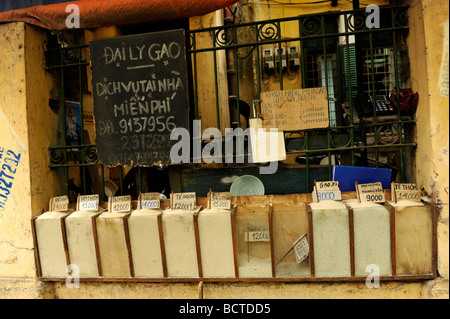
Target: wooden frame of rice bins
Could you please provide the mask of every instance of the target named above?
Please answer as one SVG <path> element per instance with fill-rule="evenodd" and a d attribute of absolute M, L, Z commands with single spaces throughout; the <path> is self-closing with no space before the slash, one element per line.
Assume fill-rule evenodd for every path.
<path fill-rule="evenodd" d="M 158 219 L 164 278 L 135 278 L 131 276 L 126 278 L 108 278 L 102 277 L 100 257 L 97 252 L 97 261 L 100 277 L 96 278 L 80 278 L 80 281 L 91 282 L 346 282 L 365 281 L 367 277 L 355 276 L 355 258 L 352 213 L 349 209 L 349 231 L 351 275 L 346 277 L 315 277 L 314 248 L 312 216 L 311 210 L 307 204 L 312 202 L 311 194 L 291 194 L 289 195 L 271 195 L 232 197 L 233 208 L 230 215 L 231 219 L 235 274 L 235 278 L 203 278 L 201 268 L 200 239 L 198 233 L 198 220 L 194 216 L 194 222 L 196 235 L 197 257 L 199 276 L 190 278 L 170 278 L 167 274 L 167 263 L 164 252 L 164 239 L 162 233 L 161 215 Z M 235 218 L 244 212 L 253 212 L 257 210 L 266 212 L 270 235 L 270 252 L 271 276 L 263 278 L 243 278 L 239 276 L 238 244 L 236 240 L 237 226 Z M 395 208 L 388 208 L 390 215 L 391 260 L 392 276 L 382 276 L 378 279 L 385 281 L 411 281 L 432 279 L 437 277 L 437 238 L 436 205 L 423 201 L 424 205 L 430 206 L 431 216 L 431 240 L 430 273 L 422 274 L 407 274 L 403 271 L 401 275 L 397 274 L 396 230 L 396 223 Z M 280 258 L 287 259 L 292 263 L 294 259 L 292 251 L 290 256 L 284 256 L 293 242 L 306 231 L 310 247 L 309 257 L 303 262 L 310 274 L 296 277 L 281 276 L 277 271 Z M 65 278 L 51 278 L 42 276 L 36 232 L 35 221 L 38 216 L 31 218 L 32 233 L 33 237 L 37 277 L 42 281 L 65 281 Z M 356 198 L 356 192 L 342 192 L 343 201 Z M 198 198 L 197 205 L 207 208 L 207 198 Z M 161 200 L 161 209 L 167 208 L 170 204 L 169 200 Z M 385 190 L 386 202 L 390 201 L 390 190 Z M 68 257 L 67 238 L 64 238 L 64 249 Z M 98 240 L 95 233 L 95 219 L 93 223 L 96 245 Z M 130 264 L 132 268 L 132 257 L 130 252 Z M 106 208 L 107 202 L 100 204 Z M 64 226 L 62 222 L 64 237 L 65 237 Z M 126 245 L 129 247 L 129 237 Z M 133 202 L 134 208 L 137 202 Z M 71 260 L 67 260 L 68 265 Z"/>

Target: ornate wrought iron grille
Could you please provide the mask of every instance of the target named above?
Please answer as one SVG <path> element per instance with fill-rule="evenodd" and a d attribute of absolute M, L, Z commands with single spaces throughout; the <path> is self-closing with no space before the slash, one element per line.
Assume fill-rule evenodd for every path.
<path fill-rule="evenodd" d="M 287 154 L 297 154 L 296 161 L 306 168 L 307 192 L 312 189 L 310 174 L 311 168 L 319 166 L 327 169 L 329 178 L 332 179 L 332 168 L 334 164 L 358 166 L 388 167 L 392 169 L 396 180 L 402 182 L 412 182 L 412 153 L 416 144 L 413 137 L 414 116 L 399 113 L 388 116 L 378 116 L 375 107 L 378 83 L 387 83 L 398 91 L 403 85 L 400 70 L 400 55 L 408 53 L 401 46 L 408 31 L 407 6 L 380 7 L 381 28 L 370 28 L 365 24 L 368 14 L 364 9 L 323 13 L 286 18 L 236 24 L 232 23 L 221 26 L 185 31 L 189 44 L 187 50 L 189 65 L 192 69 L 192 119 L 199 119 L 199 78 L 205 71 L 212 71 L 215 100 L 209 102 L 216 107 L 217 128 L 221 128 L 219 89 L 219 66 L 218 52 L 224 51 L 236 61 L 227 71 L 232 80 L 227 83 L 233 87 L 232 97 L 235 101 L 236 117 L 229 122 L 230 126 L 244 127 L 239 115 L 243 114 L 245 101 L 241 100 L 242 92 L 242 78 L 251 78 L 253 83 L 251 100 L 259 100 L 269 76 L 263 66 L 262 49 L 269 47 L 276 51 L 298 43 L 300 59 L 298 69 L 283 66 L 281 53 L 275 63 L 275 67 L 271 76 L 278 85 L 276 89 L 283 90 L 290 78 L 297 76 L 301 78 L 301 88 L 319 84 L 328 88 L 330 117 L 334 119 L 330 127 L 319 129 L 284 131 Z M 85 144 L 83 133 L 79 145 L 59 145 L 49 147 L 52 168 L 59 169 L 63 172 L 67 194 L 98 192 L 105 198 L 104 167 L 97 159 L 94 141 Z M 86 52 L 88 45 L 81 45 L 48 50 L 47 71 L 58 71 L 61 81 L 60 103 L 65 104 L 69 84 L 78 91 L 81 111 L 83 113 L 83 92 L 85 92 L 87 67 Z M 369 93 L 373 100 L 373 116 L 365 119 L 356 113 L 353 97 L 362 92 Z M 81 187 L 72 187 L 69 177 L 69 170 L 73 168 L 80 170 Z M 212 64 L 208 70 L 204 70 L 199 67 L 200 54 L 211 54 Z M 92 188 L 92 174 L 87 173 L 92 166 L 99 170 L 100 190 Z M 380 55 L 384 69 L 382 76 L 390 78 L 379 80 L 377 71 Z M 123 171 L 120 167 L 120 182 L 119 193 L 123 192 Z M 297 30 L 297 36 L 286 35 L 286 30 Z M 241 153 L 236 153 L 231 156 L 247 156 L 245 150 Z M 141 180 L 141 169 L 138 167 L 138 175 Z M 387 56 L 383 52 L 389 52 L 389 62 Z M 61 126 L 65 125 L 61 116 Z M 211 40 L 205 44 L 205 39 Z"/>

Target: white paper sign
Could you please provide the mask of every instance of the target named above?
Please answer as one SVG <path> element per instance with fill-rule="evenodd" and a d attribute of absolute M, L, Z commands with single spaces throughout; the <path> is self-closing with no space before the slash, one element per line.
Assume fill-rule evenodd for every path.
<path fill-rule="evenodd" d="M 231 193 L 229 192 L 210 192 L 209 195 L 209 208 L 227 209 L 231 209 Z"/>
<path fill-rule="evenodd" d="M 384 203 L 385 201 L 385 197 L 381 182 L 375 182 L 377 183 L 357 184 L 356 187 L 357 195 L 360 202 L 365 202 Z"/>
<path fill-rule="evenodd" d="M 123 195 L 125 196 L 110 197 L 109 200 L 109 212 L 114 213 L 123 213 L 130 212 L 131 210 L 131 195 Z"/>
<path fill-rule="evenodd" d="M 268 231 L 262 230 L 260 231 L 250 231 L 245 233 L 246 241 L 251 242 L 265 242 L 270 241 L 270 232 Z"/>
<path fill-rule="evenodd" d="M 421 202 L 421 194 L 420 190 L 417 189 L 417 185 L 413 183 L 391 183 L 391 193 L 392 199 L 396 202 L 400 200 L 405 200 L 412 201 Z"/>
<path fill-rule="evenodd" d="M 172 193 L 170 198 L 171 202 L 171 208 L 174 210 L 192 210 L 196 208 L 196 193 L 194 192 L 189 192 L 185 193 Z"/>
<path fill-rule="evenodd" d="M 262 128 L 262 121 L 259 117 L 254 119 L 250 119 L 250 138 L 252 154 L 253 163 L 262 163 L 286 160 L 286 155 L 284 135 L 283 131 L 273 128 Z"/>
<path fill-rule="evenodd" d="M 295 241 L 293 245 L 294 247 L 294 252 L 296 257 L 296 261 L 297 263 L 301 263 L 303 261 L 308 257 L 309 253 L 309 245 L 306 236 L 306 234 L 304 234 Z"/>
<path fill-rule="evenodd" d="M 64 212 L 68 210 L 69 206 L 69 200 L 67 195 L 62 195 L 64 196 L 60 196 L 51 198 L 49 205 L 49 209 L 50 211 L 59 212 Z"/>
<path fill-rule="evenodd" d="M 98 193 L 93 195 L 81 195 L 78 197 L 77 210 L 82 211 L 98 211 L 99 205 L 99 197 Z"/>
<path fill-rule="evenodd" d="M 337 181 L 321 181 L 319 182 L 315 182 L 315 186 L 313 192 L 312 191 L 313 200 L 314 202 L 318 202 L 326 200 L 342 200 L 340 188 L 339 190 L 339 182 Z"/>
<path fill-rule="evenodd" d="M 160 207 L 160 194 L 158 193 L 143 193 L 139 195 L 138 203 L 139 205 L 139 209 L 159 209 Z"/>

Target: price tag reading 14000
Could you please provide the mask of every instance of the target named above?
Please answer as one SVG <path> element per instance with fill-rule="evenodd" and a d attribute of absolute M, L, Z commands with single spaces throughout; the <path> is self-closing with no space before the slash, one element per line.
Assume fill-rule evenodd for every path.
<path fill-rule="evenodd" d="M 139 197 L 140 208 L 143 209 L 156 209 L 160 208 L 160 194 L 158 193 L 141 193 Z"/>
<path fill-rule="evenodd" d="M 68 210 L 69 206 L 69 199 L 67 195 L 62 195 L 64 196 L 53 197 L 51 198 L 49 207 L 50 209 L 50 211 L 59 212 L 63 212 Z"/>
<path fill-rule="evenodd" d="M 412 183 L 392 183 L 391 186 L 391 193 L 395 201 L 404 200 L 412 201 L 421 202 L 421 194 L 420 190 L 417 189 L 417 185 Z"/>

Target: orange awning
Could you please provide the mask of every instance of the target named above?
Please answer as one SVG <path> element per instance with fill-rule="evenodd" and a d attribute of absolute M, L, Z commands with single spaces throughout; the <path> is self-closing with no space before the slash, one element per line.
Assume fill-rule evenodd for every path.
<path fill-rule="evenodd" d="M 73 4 L 77 5 L 79 9 L 79 23 L 80 28 L 95 28 L 105 26 L 139 23 L 154 21 L 184 18 L 203 15 L 229 6 L 240 0 L 147 0 L 143 1 L 129 0 L 80 0 L 75 1 L 37 6 L 9 11 L 0 12 L 0 23 L 21 21 L 48 29 L 62 30 L 67 28 L 66 21 L 69 15 L 74 14 L 74 11 L 66 9 L 68 5 Z"/>

